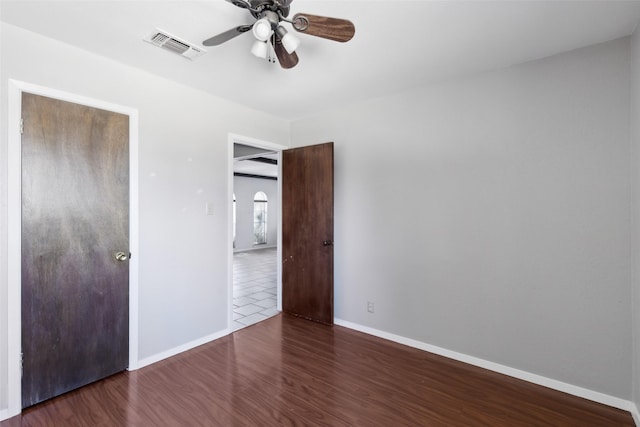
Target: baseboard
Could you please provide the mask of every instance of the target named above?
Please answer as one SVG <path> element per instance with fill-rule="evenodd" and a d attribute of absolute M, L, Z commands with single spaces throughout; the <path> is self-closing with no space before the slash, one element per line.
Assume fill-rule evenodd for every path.
<path fill-rule="evenodd" d="M 632 415 L 634 422 L 636 426 L 640 426 L 640 413 L 636 404 L 632 402 L 631 401 L 631 406 L 630 411 Z"/>
<path fill-rule="evenodd" d="M 385 339 L 446 357 L 452 359 L 520 379 L 579 397 L 620 409 L 631 412 L 637 425 L 640 426 L 637 407 L 632 402 L 619 398 L 559 381 L 478 358 L 397 335 L 340 319 L 334 319 L 334 324 Z"/>
<path fill-rule="evenodd" d="M 8 409 L 2 409 L 4 410 L 0 410 L 0 421 L 3 421 L 9 418 L 9 413 Z"/>
<path fill-rule="evenodd" d="M 219 332 L 218 332 L 184 344 L 151 356 L 145 358 L 139 361 L 138 364 L 137 369 L 139 369 L 152 364 L 176 355 L 181 353 L 223 337 L 231 333 L 231 330 L 224 330 Z"/>

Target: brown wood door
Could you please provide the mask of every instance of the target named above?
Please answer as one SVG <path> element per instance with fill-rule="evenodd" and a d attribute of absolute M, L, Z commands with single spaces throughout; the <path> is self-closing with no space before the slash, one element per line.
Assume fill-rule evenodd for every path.
<path fill-rule="evenodd" d="M 326 324 L 333 324 L 333 142 L 282 151 L 282 305 L 285 312 Z"/>
<path fill-rule="evenodd" d="M 126 369 L 128 362 L 128 312 L 129 147 L 129 116 L 31 94 L 24 93 L 22 99 L 22 347 L 23 357 L 22 406 L 27 407 Z M 124 260 L 115 260 L 115 254 L 121 250 Z"/>

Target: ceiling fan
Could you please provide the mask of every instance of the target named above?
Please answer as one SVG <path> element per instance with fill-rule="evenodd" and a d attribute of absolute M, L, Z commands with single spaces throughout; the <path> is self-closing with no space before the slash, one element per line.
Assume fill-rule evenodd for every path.
<path fill-rule="evenodd" d="M 290 12 L 290 5 L 293 0 L 225 0 L 235 5 L 248 10 L 257 21 L 250 25 L 240 25 L 203 41 L 204 46 L 217 46 L 241 34 L 251 31 L 256 39 L 251 50 L 254 55 L 272 62 L 278 60 L 281 66 L 286 69 L 292 68 L 298 64 L 298 57 L 295 52 L 300 42 L 294 35 L 288 32 L 282 23 L 289 23 L 298 32 L 340 42 L 346 42 L 352 39 L 355 33 L 354 24 L 348 20 L 301 13 L 295 14 L 291 20 L 287 18 Z"/>

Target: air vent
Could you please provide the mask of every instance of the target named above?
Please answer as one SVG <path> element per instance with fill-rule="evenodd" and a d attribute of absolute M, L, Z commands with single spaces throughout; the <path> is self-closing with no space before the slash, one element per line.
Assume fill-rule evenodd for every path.
<path fill-rule="evenodd" d="M 156 29 L 144 38 L 143 40 L 154 45 L 177 54 L 188 59 L 192 60 L 207 52 L 202 47 L 197 47 L 193 44 L 180 39 L 162 30 Z"/>

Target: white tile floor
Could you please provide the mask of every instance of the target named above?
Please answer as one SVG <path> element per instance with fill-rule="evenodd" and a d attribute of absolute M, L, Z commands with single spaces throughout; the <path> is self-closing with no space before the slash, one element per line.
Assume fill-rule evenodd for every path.
<path fill-rule="evenodd" d="M 234 253 L 233 272 L 234 276 L 233 289 L 233 329 L 236 330 L 266 319 L 279 313 L 276 308 L 277 302 L 276 272 L 277 248 L 268 248 L 251 251 Z"/>

